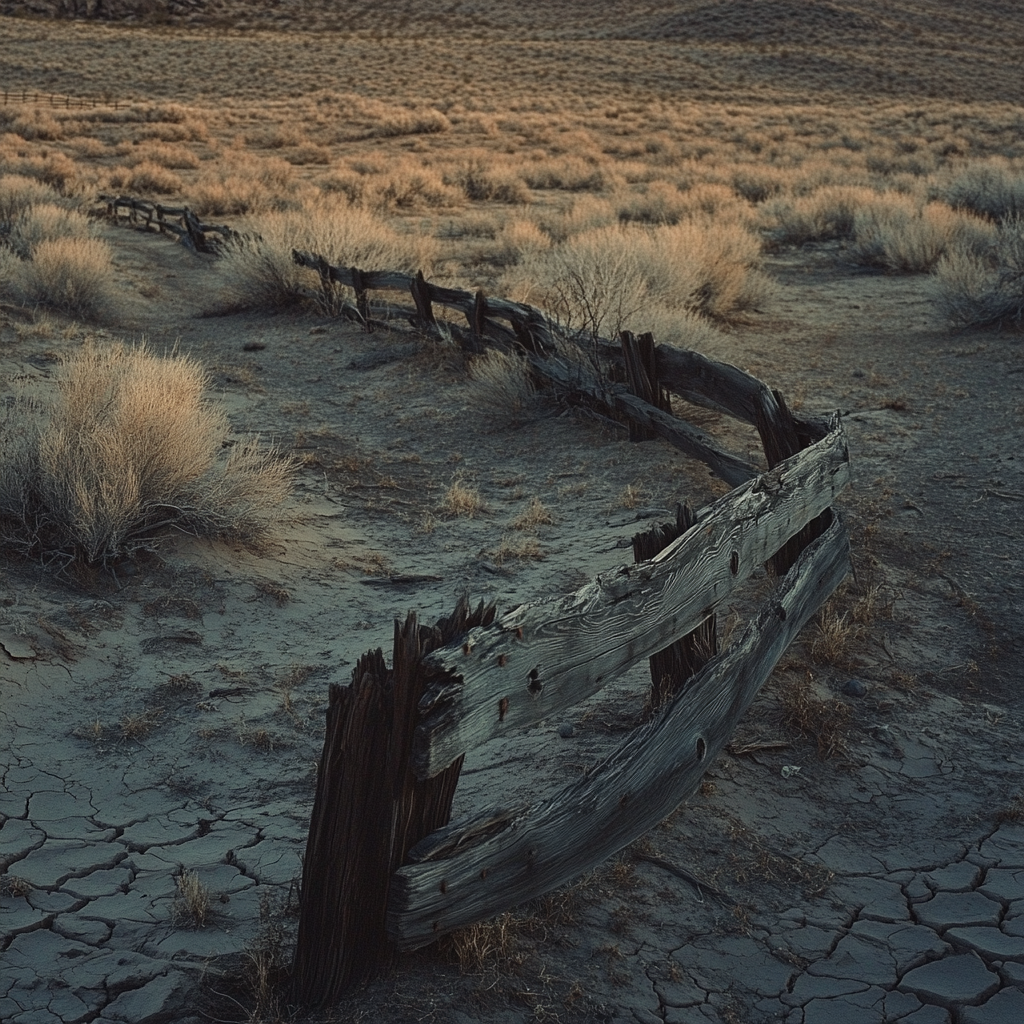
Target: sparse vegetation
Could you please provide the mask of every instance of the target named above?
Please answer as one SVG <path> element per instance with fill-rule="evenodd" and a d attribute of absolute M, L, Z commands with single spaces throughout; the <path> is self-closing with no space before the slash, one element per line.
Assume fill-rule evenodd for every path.
<path fill-rule="evenodd" d="M 981 254 L 964 247 L 958 247 L 949 252 L 937 266 L 935 292 L 940 308 L 953 325 L 960 327 L 981 326 L 1001 323 L 1018 327 L 1024 325 L 1024 219 L 1013 217 L 1000 225 L 994 244 Z"/>
<path fill-rule="evenodd" d="M 172 528 L 198 534 L 255 538 L 269 526 L 270 514 L 289 491 L 290 463 L 250 437 L 223 449 L 230 432 L 225 414 L 205 398 L 206 374 L 195 360 L 180 353 L 161 358 L 140 347 L 86 345 L 65 360 L 56 396 L 45 404 L 25 404 L 9 409 L 0 448 L 0 530 L 7 541 L 29 555 L 67 566 L 74 562 L 107 565 L 141 545 L 152 544 L 160 532 Z"/>
<path fill-rule="evenodd" d="M 480 493 L 479 489 L 466 483 L 461 479 L 455 479 L 446 492 L 442 503 L 441 510 L 448 515 L 461 517 L 472 518 L 485 510 L 486 505 Z"/>
<path fill-rule="evenodd" d="M 205 927 L 211 912 L 211 892 L 202 881 L 196 871 L 185 869 L 175 878 L 178 893 L 174 901 L 172 913 L 175 924 L 189 926 L 197 929 Z"/>
<path fill-rule="evenodd" d="M 529 375 L 529 366 L 523 358 L 491 349 L 487 354 L 473 360 L 470 365 L 467 395 L 472 406 L 488 417 L 503 418 L 512 422 L 523 422 L 536 408 L 538 398 Z"/>

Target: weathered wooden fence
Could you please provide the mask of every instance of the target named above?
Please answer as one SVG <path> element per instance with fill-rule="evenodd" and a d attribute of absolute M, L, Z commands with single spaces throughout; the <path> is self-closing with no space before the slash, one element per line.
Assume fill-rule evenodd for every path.
<path fill-rule="evenodd" d="M 624 332 L 617 345 L 600 339 L 587 341 L 619 382 L 573 354 L 574 346 L 542 312 L 525 305 L 434 285 L 419 276 L 334 267 L 315 254 L 295 252 L 295 261 L 317 273 L 323 293 L 368 330 L 399 312 L 424 332 L 451 333 L 469 350 L 493 343 L 522 352 L 538 377 L 560 392 L 626 420 L 634 438 L 660 436 L 707 465 L 734 489 L 711 505 L 634 538 L 635 562 L 605 572 L 573 594 L 530 602 L 502 615 L 462 603 L 451 618 L 426 631 L 412 618 L 396 630 L 392 669 L 378 649 L 360 661 L 348 690 L 334 686 L 304 865 L 299 934 L 293 973 L 293 1000 L 310 1006 L 334 1001 L 349 985 L 379 973 L 396 955 L 542 894 L 596 865 L 648 830 L 692 793 L 789 644 L 847 573 L 850 541 L 832 502 L 849 481 L 849 452 L 838 415 L 826 420 L 795 418 L 779 393 L 737 368 Z M 544 801 L 489 808 L 449 825 L 451 804 L 464 755 L 489 740 L 538 725 L 592 696 L 643 659 L 649 659 L 655 714 L 585 777 Z M 674 414 L 668 393 L 752 424 L 759 432 L 768 468 L 764 473 Z M 737 642 L 719 654 L 713 619 L 717 609 L 765 562 L 779 580 Z M 373 289 L 409 292 L 413 309 L 370 302 Z M 438 323 L 435 303 L 464 314 L 467 327 Z M 354 303 L 336 293 L 338 285 L 352 289 Z"/>
<path fill-rule="evenodd" d="M 106 213 L 115 223 L 120 223 L 123 217 L 126 222 L 142 230 L 168 234 L 197 253 L 218 253 L 225 243 L 239 237 L 237 232 L 225 225 L 204 224 L 190 208 L 166 206 L 157 202 L 119 194 L 100 194 L 99 199 L 106 207 Z"/>
<path fill-rule="evenodd" d="M 0 92 L 3 106 L 14 105 L 27 105 L 66 109 L 88 108 L 92 109 L 98 106 L 111 106 L 114 111 L 131 106 L 131 101 L 108 99 L 101 97 L 85 97 L 62 94 L 43 93 L 24 89 L 20 90 L 5 90 Z"/>

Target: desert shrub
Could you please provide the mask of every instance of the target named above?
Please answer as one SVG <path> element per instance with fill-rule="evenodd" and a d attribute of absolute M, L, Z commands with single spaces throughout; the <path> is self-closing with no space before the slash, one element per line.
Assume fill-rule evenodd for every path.
<path fill-rule="evenodd" d="M 32 205 L 61 202 L 58 193 L 45 184 L 33 178 L 20 175 L 11 174 L 0 176 L 0 239 L 4 238 L 12 229 L 15 221 Z"/>
<path fill-rule="evenodd" d="M 536 302 L 552 314 L 567 331 L 591 337 L 613 336 L 620 330 L 628 327 L 647 302 L 648 292 L 635 242 L 638 231 L 614 226 L 584 232 L 549 250 L 535 253 L 521 263 L 518 273 L 505 282 L 518 282 L 518 287 L 511 288 L 514 297 Z"/>
<path fill-rule="evenodd" d="M 855 213 L 861 207 L 876 199 L 878 194 L 869 188 L 853 186 L 828 186 L 806 195 L 775 199 L 766 203 L 762 211 L 769 241 L 775 245 L 801 245 L 807 242 L 849 238 L 853 238 Z"/>
<path fill-rule="evenodd" d="M 230 151 L 212 166 L 203 169 L 196 181 L 190 184 L 188 191 L 191 206 L 200 217 L 212 216 L 257 214 L 267 211 L 285 209 L 294 204 L 294 196 L 296 189 L 294 168 L 286 161 L 276 157 L 263 158 L 240 151 Z"/>
<path fill-rule="evenodd" d="M 205 536 L 257 537 L 268 525 L 272 510 L 288 493 L 291 466 L 252 438 L 225 448 L 230 429 L 225 414 L 205 399 L 206 374 L 193 358 L 177 354 L 161 358 L 140 347 L 87 345 L 67 358 L 58 381 L 58 394 L 48 403 L 13 407 L 0 437 L 0 533 L 25 553 L 62 563 L 107 564 L 170 528 Z"/>
<path fill-rule="evenodd" d="M 11 221 L 5 230 L 0 223 L 0 237 L 22 258 L 29 259 L 38 245 L 45 241 L 55 241 L 63 238 L 74 239 L 92 238 L 95 233 L 92 223 L 81 212 L 53 202 L 39 202 L 21 210 Z"/>
<path fill-rule="evenodd" d="M 125 148 L 123 155 L 126 165 L 133 168 L 143 164 L 153 164 L 170 169 L 197 169 L 200 165 L 199 157 L 191 150 L 182 145 L 153 144 L 144 146 L 130 146 Z"/>
<path fill-rule="evenodd" d="M 652 224 L 676 224 L 688 213 L 689 204 L 677 186 L 665 181 L 656 181 L 649 184 L 641 193 L 631 195 L 619 203 L 618 210 L 619 219 L 624 222 L 636 222 Z"/>
<path fill-rule="evenodd" d="M 490 166 L 482 161 L 472 161 L 448 172 L 444 178 L 446 183 L 461 188 L 466 198 L 472 201 L 491 201 L 515 204 L 524 204 L 532 202 L 532 196 L 526 184 L 517 172 L 511 168 Z"/>
<path fill-rule="evenodd" d="M 719 319 L 726 319 L 742 311 L 755 307 L 767 299 L 771 291 L 770 280 L 759 270 L 761 245 L 759 238 L 738 221 L 718 219 L 685 220 L 677 225 L 657 228 L 644 234 L 638 242 L 642 270 L 651 298 L 671 309 L 682 309 Z"/>
<path fill-rule="evenodd" d="M 466 389 L 470 405 L 486 416 L 514 422 L 523 422 L 536 408 L 537 396 L 529 374 L 529 366 L 523 358 L 491 349 L 484 355 L 473 360 L 469 367 L 469 378 Z"/>
<path fill-rule="evenodd" d="M 948 249 L 954 245 L 971 250 L 981 250 L 993 240 L 994 231 L 990 225 L 973 216 L 955 211 L 941 203 L 929 203 L 922 206 L 916 198 L 895 193 L 886 193 L 856 211 L 854 218 L 854 241 L 849 252 L 856 262 L 897 272 L 926 272 L 933 269 Z"/>
<path fill-rule="evenodd" d="M 1005 162 L 990 161 L 968 165 L 956 173 L 944 184 L 935 188 L 936 196 L 954 208 L 966 210 L 995 221 L 1024 217 L 1024 171 L 1013 168 Z"/>
<path fill-rule="evenodd" d="M 63 152 L 53 151 L 43 154 L 27 155 L 16 160 L 7 161 L 7 166 L 14 174 L 33 178 L 45 183 L 62 193 L 68 194 L 82 185 L 82 169 L 74 160 Z"/>
<path fill-rule="evenodd" d="M 567 157 L 562 159 L 541 161 L 524 165 L 521 171 L 522 180 L 532 189 L 556 189 L 568 191 L 588 191 L 601 192 L 614 182 L 609 170 L 577 157 Z"/>
<path fill-rule="evenodd" d="M 33 246 L 28 259 L 20 261 L 11 276 L 8 287 L 16 300 L 28 304 L 39 304 L 73 315 L 85 318 L 97 318 L 109 313 L 116 299 L 110 247 L 100 239 L 89 237 L 43 238 Z"/>
<path fill-rule="evenodd" d="M 110 181 L 112 186 L 119 189 L 125 189 L 144 194 L 170 194 L 179 192 L 183 186 L 182 179 L 171 170 L 149 159 L 145 159 L 130 169 L 119 168 L 110 173 Z"/>
<path fill-rule="evenodd" d="M 294 166 L 305 166 L 309 165 L 328 166 L 332 161 L 332 155 L 329 148 L 311 143 L 306 143 L 296 147 L 285 154 L 285 159 Z"/>
<path fill-rule="evenodd" d="M 497 244 L 491 258 L 500 264 L 513 265 L 530 256 L 549 250 L 552 244 L 551 238 L 532 219 L 516 218 L 505 223 L 497 237 Z"/>
<path fill-rule="evenodd" d="M 593 195 L 586 195 L 574 200 L 567 208 L 553 212 L 538 213 L 537 220 L 539 226 L 556 242 L 561 243 L 571 237 L 588 231 L 613 225 L 620 219 L 616 206 L 608 199 Z"/>
<path fill-rule="evenodd" d="M 1014 218 L 1000 225 L 995 243 L 983 254 L 963 245 L 952 248 L 937 265 L 935 273 L 935 289 L 938 305 L 946 317 L 956 326 L 978 326 L 1001 323 L 1019 327 L 1024 326 L 1024 219 Z"/>
<path fill-rule="evenodd" d="M 64 138 L 65 130 L 63 125 L 59 122 L 46 110 L 37 108 L 16 118 L 11 125 L 11 130 L 27 140 L 44 141 L 58 141 Z"/>
<path fill-rule="evenodd" d="M 233 303 L 250 308 L 280 308 L 295 304 L 314 293 L 325 312 L 336 313 L 343 295 L 333 287 L 330 293 L 309 291 L 318 282 L 313 272 L 296 264 L 291 256 L 294 248 L 323 256 L 332 265 L 369 270 L 428 271 L 433 257 L 434 241 L 426 237 L 400 233 L 369 210 L 340 203 L 321 203 L 296 211 L 267 214 L 253 222 L 254 233 L 244 237 L 230 247 L 222 264 Z"/>
<path fill-rule="evenodd" d="M 519 299 L 539 302 L 569 331 L 593 337 L 615 335 L 620 329 L 649 330 L 648 321 L 675 313 L 725 318 L 761 303 L 770 293 L 770 280 L 759 270 L 760 240 L 738 222 L 687 221 L 651 229 L 618 225 L 581 233 L 546 252 L 533 253 L 508 275 L 506 283 Z"/>

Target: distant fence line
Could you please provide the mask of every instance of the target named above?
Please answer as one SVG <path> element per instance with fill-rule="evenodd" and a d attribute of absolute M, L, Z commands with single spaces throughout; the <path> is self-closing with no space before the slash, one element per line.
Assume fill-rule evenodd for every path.
<path fill-rule="evenodd" d="M 36 91 L 22 90 L 3 90 L 2 95 L 3 106 L 18 104 L 42 106 L 67 109 L 78 108 L 93 108 L 101 106 L 112 107 L 114 111 L 133 105 L 136 101 L 113 99 L 102 97 L 82 97 L 65 94 L 44 93 Z"/>

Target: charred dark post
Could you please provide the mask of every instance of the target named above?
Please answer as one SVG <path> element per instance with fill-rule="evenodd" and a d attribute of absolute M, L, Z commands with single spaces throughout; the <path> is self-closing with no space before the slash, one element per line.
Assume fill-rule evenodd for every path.
<path fill-rule="evenodd" d="M 420 325 L 429 329 L 437 325 L 433 311 L 429 288 L 421 269 L 413 280 L 410 288 L 416 311 L 416 318 Z"/>
<path fill-rule="evenodd" d="M 452 615 L 432 626 L 420 626 L 414 613 L 395 625 L 393 667 L 389 669 L 380 648 L 359 660 L 349 688 L 331 684 L 325 739 L 303 866 L 299 929 L 292 979 L 292 1001 L 307 1007 L 334 1003 L 349 987 L 372 978 L 393 963 L 396 953 L 385 932 L 385 919 L 391 876 L 404 863 L 409 848 L 448 821 L 462 763 L 461 757 L 432 779 L 418 781 L 408 767 L 420 701 L 427 677 L 422 661 L 430 651 L 449 643 L 476 625 L 490 625 L 495 613 L 494 605 L 471 608 L 463 597 Z"/>
<path fill-rule="evenodd" d="M 659 385 L 656 361 L 656 348 L 653 334 L 647 333 L 637 336 L 628 331 L 621 331 L 620 339 L 626 374 L 626 384 L 632 393 L 650 405 L 671 415 L 671 402 L 667 392 Z M 630 420 L 629 425 L 630 440 L 635 442 L 653 439 L 658 435 L 649 428 Z"/>
<path fill-rule="evenodd" d="M 801 441 L 796 423 L 780 391 L 763 387 L 755 398 L 755 421 L 765 454 L 769 470 L 806 447 Z M 768 560 L 768 568 L 780 577 L 786 574 L 796 561 L 800 553 L 814 540 L 823 534 L 832 521 L 831 509 L 826 509 L 823 513 L 808 523 Z"/>
<path fill-rule="evenodd" d="M 373 327 L 370 317 L 367 289 L 364 272 L 352 266 L 351 270 L 352 284 L 355 293 L 356 305 L 365 326 L 366 333 L 373 333 Z"/>
<path fill-rule="evenodd" d="M 695 629 L 649 659 L 652 682 L 650 700 L 651 710 L 656 710 L 674 696 L 685 691 L 690 680 L 718 652 L 717 641 L 716 616 L 712 613 Z M 676 522 L 654 527 L 633 537 L 634 562 L 638 563 L 649 560 L 686 532 L 697 520 L 688 505 L 679 504 L 677 508 Z"/>

